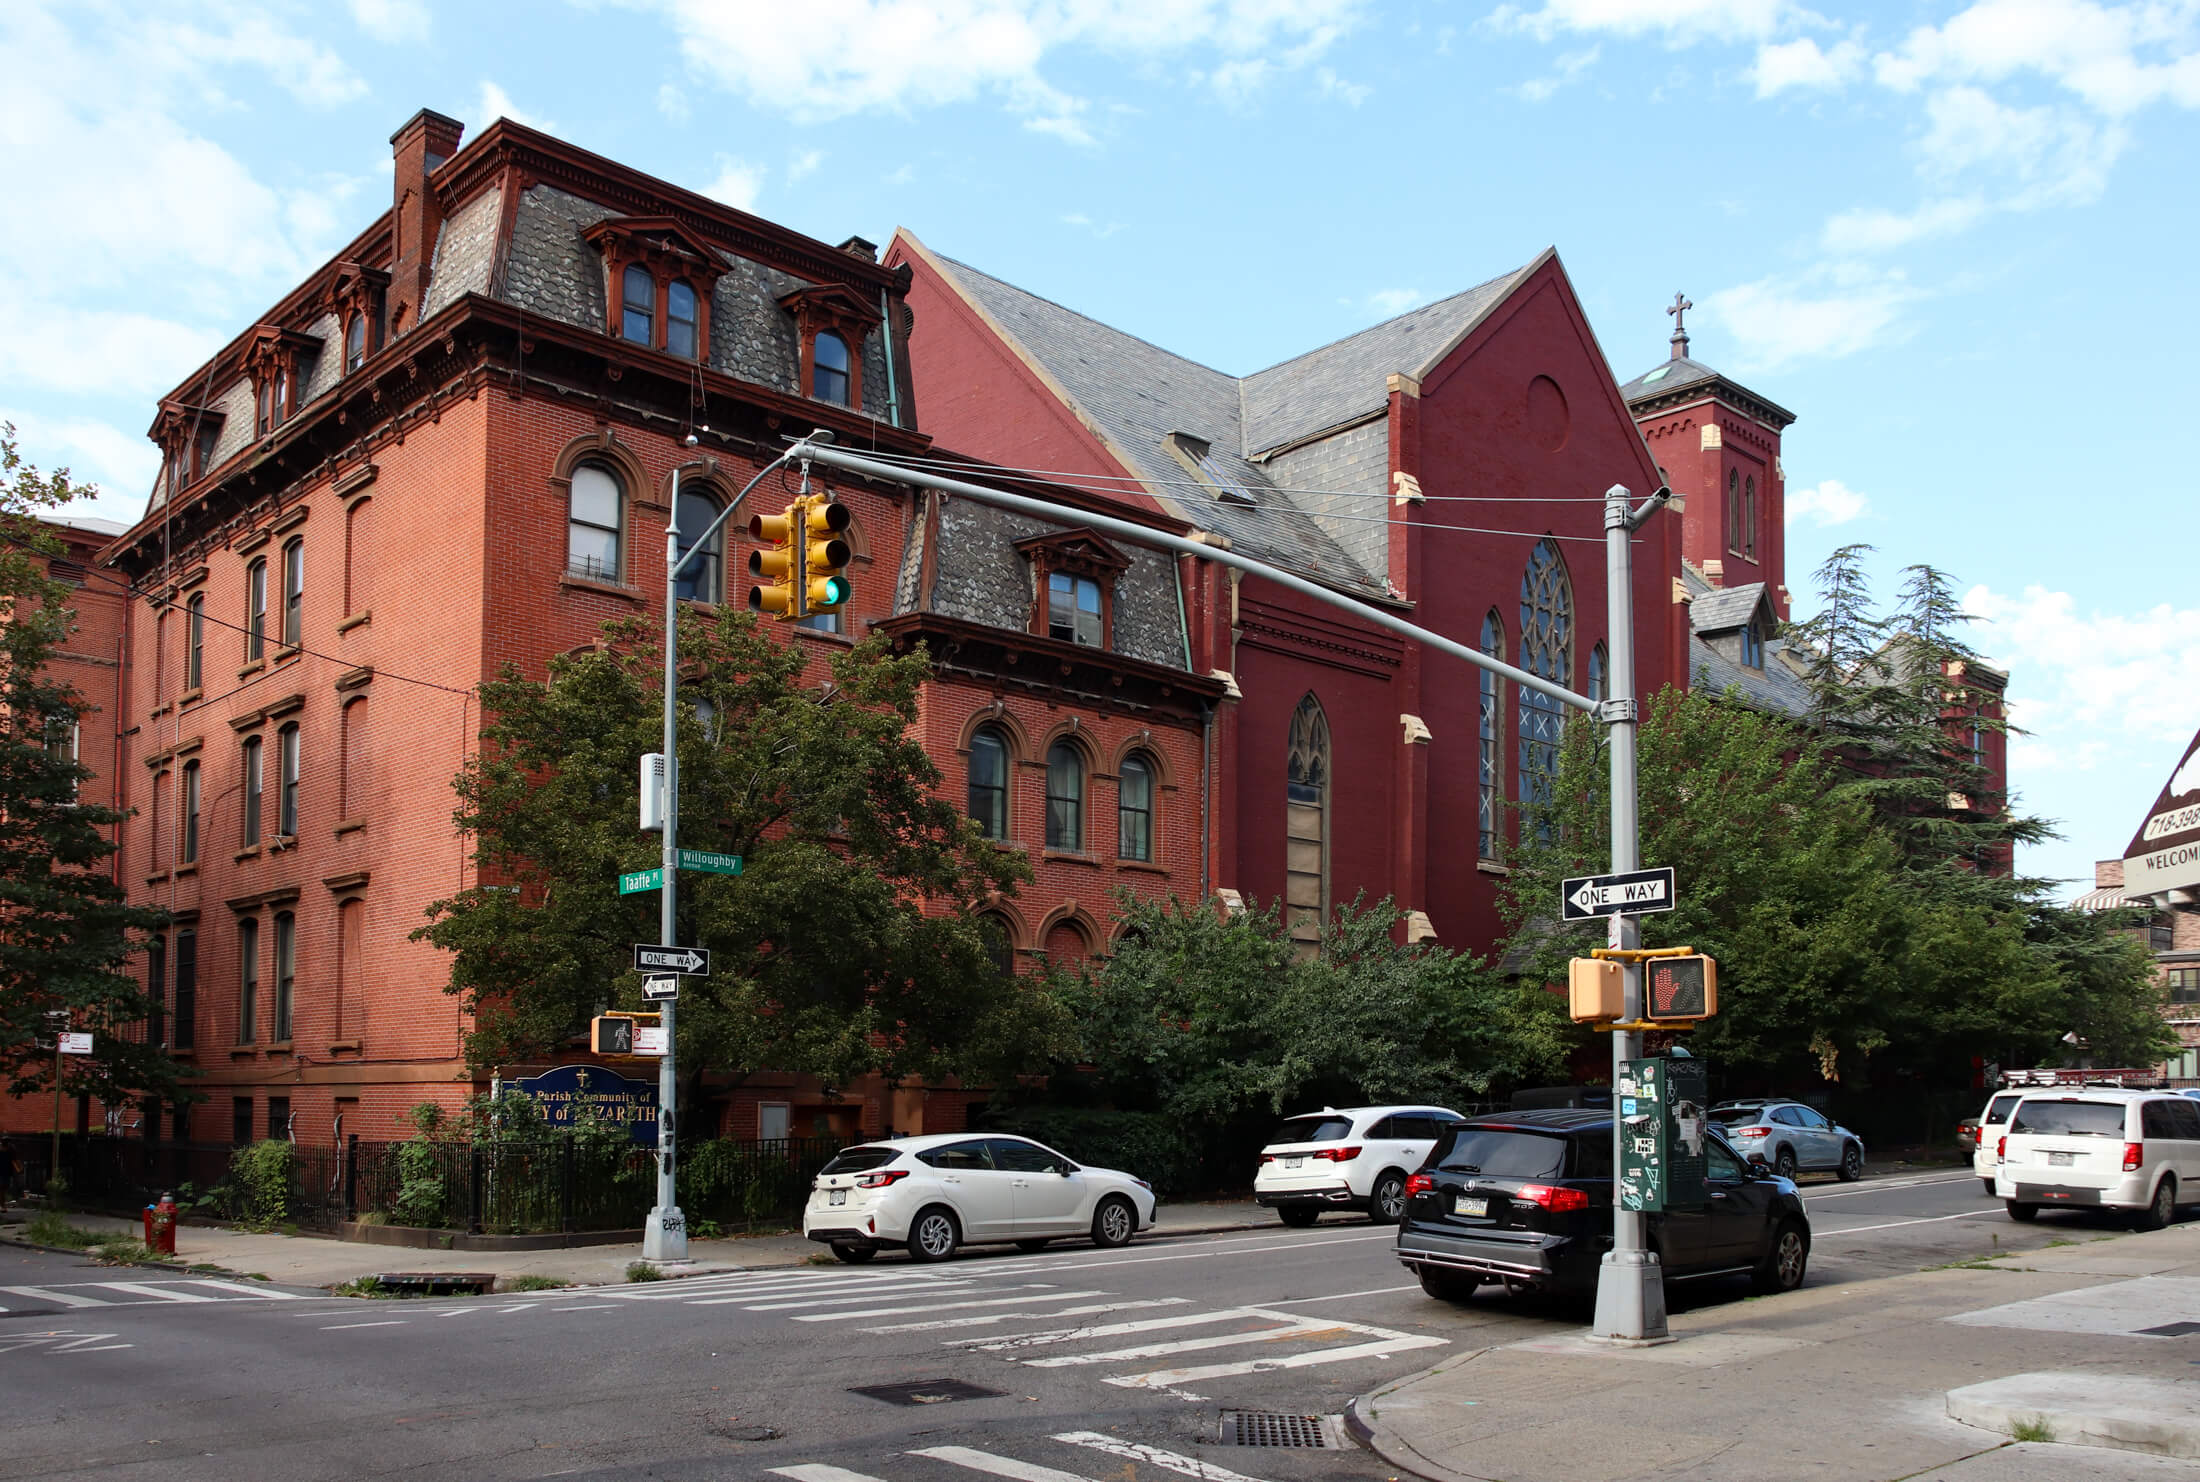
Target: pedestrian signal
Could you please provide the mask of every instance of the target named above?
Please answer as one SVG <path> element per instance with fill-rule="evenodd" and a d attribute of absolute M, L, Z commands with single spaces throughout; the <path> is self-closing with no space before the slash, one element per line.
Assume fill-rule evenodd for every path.
<path fill-rule="evenodd" d="M 594 1054 L 609 1056 L 630 1056 L 635 1053 L 634 1046 L 635 1019 L 629 1016 L 608 1015 L 595 1017 L 591 1022 L 591 1050 Z"/>
<path fill-rule="evenodd" d="M 1717 1015 L 1717 964 L 1709 955 L 1699 955 L 1652 958 L 1645 962 L 1644 1017 L 1651 1021 L 1702 1020 Z"/>
<path fill-rule="evenodd" d="M 1575 957 L 1569 963 L 1569 997 L 1570 1017 L 1577 1022 L 1611 1022 L 1621 1018 L 1624 1010 L 1624 968 L 1619 961 Z"/>

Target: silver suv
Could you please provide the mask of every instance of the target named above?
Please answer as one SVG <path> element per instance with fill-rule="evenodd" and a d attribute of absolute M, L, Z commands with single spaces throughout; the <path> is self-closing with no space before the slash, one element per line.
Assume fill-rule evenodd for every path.
<path fill-rule="evenodd" d="M 1842 1181 L 1854 1181 L 1862 1177 L 1866 1153 L 1860 1137 L 1801 1102 L 1771 1099 L 1725 1101 L 1713 1107 L 1708 1120 L 1722 1128 L 1732 1145 L 1750 1162 L 1791 1180 L 1800 1171 L 1835 1171 Z"/>

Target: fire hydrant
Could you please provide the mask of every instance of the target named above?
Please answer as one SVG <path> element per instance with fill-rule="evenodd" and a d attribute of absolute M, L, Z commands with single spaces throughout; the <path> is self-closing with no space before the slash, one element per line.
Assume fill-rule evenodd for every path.
<path fill-rule="evenodd" d="M 176 1233 L 177 1209 L 170 1193 L 164 1192 L 157 1204 L 147 1206 L 144 1211 L 145 1245 L 152 1252 L 170 1255 L 176 1254 Z"/>

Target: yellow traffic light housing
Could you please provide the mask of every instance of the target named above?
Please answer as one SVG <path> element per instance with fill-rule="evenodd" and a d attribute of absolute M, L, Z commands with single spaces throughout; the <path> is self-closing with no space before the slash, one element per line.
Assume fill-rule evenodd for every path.
<path fill-rule="evenodd" d="M 800 606 L 804 615 L 835 612 L 852 596 L 852 586 L 844 572 L 852 558 L 852 546 L 842 536 L 853 520 L 848 507 L 827 497 L 813 497 L 803 502 L 802 555 L 803 583 Z"/>
<path fill-rule="evenodd" d="M 1705 1020 L 1717 1014 L 1717 966 L 1715 960 L 1701 953 L 1648 959 L 1644 964 L 1644 1018 L 1656 1022 Z"/>
<path fill-rule="evenodd" d="M 750 517 L 749 532 L 758 545 L 749 554 L 749 571 L 759 582 L 748 590 L 748 609 L 778 618 L 801 617 L 799 578 L 805 500 L 797 499 L 777 515 L 760 514 Z"/>
<path fill-rule="evenodd" d="M 595 1017 L 591 1022 L 590 1048 L 592 1053 L 607 1056 L 630 1056 L 634 1054 L 634 1040 L 635 1020 L 627 1015 L 606 1015 Z"/>
<path fill-rule="evenodd" d="M 1576 1022 L 1606 1023 L 1620 1019 L 1624 1011 L 1624 970 L 1621 962 L 1588 958 L 1573 958 L 1569 964 L 1569 1016 Z"/>

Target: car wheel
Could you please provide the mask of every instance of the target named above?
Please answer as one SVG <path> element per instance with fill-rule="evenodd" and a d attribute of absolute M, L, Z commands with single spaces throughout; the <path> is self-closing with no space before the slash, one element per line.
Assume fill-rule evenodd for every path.
<path fill-rule="evenodd" d="M 1104 1248 L 1117 1248 L 1129 1245 L 1136 1231 L 1137 1221 L 1135 1210 L 1128 1200 L 1119 1196 L 1112 1196 L 1102 1201 L 1096 1210 L 1093 1221 L 1091 1237 L 1095 1245 Z"/>
<path fill-rule="evenodd" d="M 1845 1145 L 1838 1171 L 1840 1181 L 1851 1182 L 1860 1180 L 1864 1171 L 1864 1156 L 1860 1145 L 1852 1142 Z"/>
<path fill-rule="evenodd" d="M 1793 1180 L 1798 1170 L 1797 1160 L 1792 1148 L 1783 1146 L 1777 1151 L 1773 1164 L 1773 1172 L 1778 1177 Z"/>
<path fill-rule="evenodd" d="M 830 1246 L 833 1255 L 841 1262 L 851 1264 L 861 1264 L 871 1261 L 876 1254 L 876 1247 L 843 1243 L 835 1243 Z"/>
<path fill-rule="evenodd" d="M 1397 1224 L 1401 1219 L 1405 1208 L 1404 1177 L 1395 1171 L 1386 1171 L 1378 1177 L 1373 1186 L 1370 1201 L 1370 1218 L 1373 1223 L 1382 1225 Z"/>
<path fill-rule="evenodd" d="M 1997 1187 L 1996 1182 L 1991 1179 L 1982 1180 L 1983 1189 L 1987 1197 L 1991 1197 L 1995 1196 Z"/>
<path fill-rule="evenodd" d="M 1793 1291 L 1801 1286 L 1806 1274 L 1809 1246 L 1807 1234 L 1799 1223 L 1791 1220 L 1782 1223 L 1775 1232 L 1765 1255 L 1753 1272 L 1753 1286 L 1759 1294 Z"/>
<path fill-rule="evenodd" d="M 931 1206 L 921 1211 L 911 1225 L 907 1243 L 908 1250 L 913 1260 L 927 1263 L 947 1260 L 955 1254 L 960 1244 L 959 1226 L 952 1212 L 942 1206 Z"/>
<path fill-rule="evenodd" d="M 1428 1296 L 1444 1301 L 1461 1302 L 1468 1300 L 1481 1283 L 1479 1279 L 1470 1275 L 1427 1267 L 1421 1267 L 1418 1274 L 1421 1287 Z"/>
<path fill-rule="evenodd" d="M 2019 1203 L 2013 1200 L 2006 1202 L 2006 1208 L 2009 1216 L 2012 1220 L 2023 1223 L 2035 1221 L 2039 1212 L 2039 1206 Z"/>
<path fill-rule="evenodd" d="M 1308 1205 L 1287 1205 L 1278 1207 L 1278 1216 L 1285 1225 L 1295 1228 L 1304 1228 L 1312 1226 L 1318 1218 L 1320 1212 L 1318 1207 Z"/>
<path fill-rule="evenodd" d="M 2134 1224 L 2140 1230 L 2158 1230 L 2166 1227 L 2174 1218 L 2176 1203 L 2175 1179 L 2166 1175 L 2157 1185 L 2149 1205 L 2135 1217 Z"/>
<path fill-rule="evenodd" d="M 1015 1242 L 1019 1250 L 1028 1253 L 1036 1253 L 1045 1249 L 1049 1245 L 1049 1240 L 1044 1238 L 1021 1239 Z"/>

